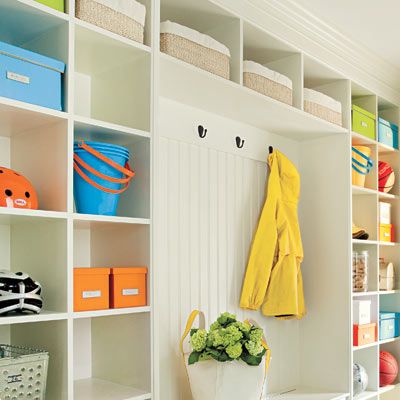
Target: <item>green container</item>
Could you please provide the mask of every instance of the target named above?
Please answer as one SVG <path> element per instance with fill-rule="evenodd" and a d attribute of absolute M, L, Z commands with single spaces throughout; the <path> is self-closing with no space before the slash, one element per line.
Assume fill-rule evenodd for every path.
<path fill-rule="evenodd" d="M 63 12 L 65 11 L 64 4 L 64 0 L 35 0 L 40 3 L 48 6 L 59 11 Z"/>
<path fill-rule="evenodd" d="M 352 128 L 353 132 L 355 132 L 372 139 L 376 139 L 376 117 L 375 115 L 360 107 L 352 104 Z"/>

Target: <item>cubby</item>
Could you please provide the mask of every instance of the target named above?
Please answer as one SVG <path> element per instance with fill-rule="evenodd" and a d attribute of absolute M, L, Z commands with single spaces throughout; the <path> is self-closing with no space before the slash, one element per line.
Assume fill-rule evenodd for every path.
<path fill-rule="evenodd" d="M 351 100 L 352 104 L 362 108 L 377 117 L 378 113 L 378 97 L 372 92 L 357 84 L 353 82 L 351 84 Z M 377 139 L 376 133 L 374 139 Z"/>
<path fill-rule="evenodd" d="M 17 272 L 21 271 L 27 273 L 42 285 L 42 294 L 44 301 L 45 314 L 65 313 L 67 309 L 67 253 L 65 245 L 67 234 L 67 227 L 66 220 L 61 218 L 42 218 L 31 216 L 9 216 L 1 215 L 0 220 L 0 245 L 2 257 L 1 268 Z M 40 319 L 44 314 L 37 315 L 27 314 L 28 318 L 33 320 Z M 14 320 L 24 316 L 15 315 Z"/>
<path fill-rule="evenodd" d="M 117 215 L 122 217 L 145 218 L 150 218 L 150 171 L 148 167 L 150 160 L 150 143 L 148 134 L 142 131 L 138 131 L 131 129 L 117 130 L 122 128 L 122 127 L 93 123 L 81 118 L 76 121 L 74 127 L 74 141 L 78 141 L 82 139 L 86 141 L 101 142 L 119 145 L 126 147 L 130 153 L 129 165 L 134 170 L 135 175 L 127 191 L 122 194 L 120 200 Z"/>
<path fill-rule="evenodd" d="M 388 352 L 394 356 L 397 360 L 400 360 L 400 342 L 397 340 L 387 343 L 381 344 L 380 346 L 380 350 Z M 391 390 L 397 389 L 397 392 L 400 386 L 400 376 L 397 376 L 396 380 L 393 383 L 389 388 L 385 388 L 388 389 L 393 389 Z M 381 390 L 385 390 L 384 386 Z M 392 396 L 396 395 L 392 392 Z M 391 398 L 395 398 L 397 397 L 393 397 Z"/>
<path fill-rule="evenodd" d="M 353 362 L 359 364 L 365 368 L 367 372 L 368 376 L 368 384 L 367 391 L 353 398 L 358 399 L 367 398 L 363 396 L 365 396 L 373 394 L 378 392 L 379 386 L 379 378 L 378 380 L 379 373 L 377 361 L 379 356 L 378 351 L 378 346 L 374 346 L 359 350 L 354 352 L 353 358 Z"/>
<path fill-rule="evenodd" d="M 254 61 L 291 79 L 293 87 L 293 106 L 301 110 L 303 106 L 303 55 L 299 52 L 289 45 L 249 23 L 244 22 L 243 27 L 243 60 Z"/>
<path fill-rule="evenodd" d="M 378 249 L 376 244 L 363 244 L 361 240 L 356 243 L 353 243 L 353 252 L 360 253 L 366 251 L 368 252 L 368 292 L 374 292 L 378 290 L 379 286 L 379 270 Z M 354 297 L 363 296 L 369 293 L 361 292 L 353 292 Z"/>
<path fill-rule="evenodd" d="M 379 257 L 385 261 L 386 262 L 392 262 L 394 266 L 395 272 L 395 291 L 398 291 L 400 288 L 400 274 L 399 276 L 400 268 L 400 264 L 399 249 L 397 245 L 393 246 L 380 246 L 379 251 Z M 386 296 L 389 292 L 382 291 L 381 293 Z"/>
<path fill-rule="evenodd" d="M 76 219 L 74 223 L 74 266 L 79 267 L 88 267 L 92 266 L 101 267 L 149 266 L 149 248 L 150 244 L 149 239 L 149 228 L 146 223 L 142 224 L 113 222 L 95 222 Z"/>
<path fill-rule="evenodd" d="M 350 130 L 351 122 L 350 102 L 351 82 L 338 73 L 327 66 L 319 62 L 312 57 L 308 56 L 304 56 L 304 87 L 318 91 L 340 102 L 342 109 L 342 126 Z"/>
<path fill-rule="evenodd" d="M 49 362 L 46 392 L 46 398 L 53 399 L 68 400 L 68 329 L 66 320 L 59 321 L 37 322 L 6 325 L 0 326 L 0 341 L 2 343 L 42 350 L 49 352 Z"/>
<path fill-rule="evenodd" d="M 8 112 L 10 117 L 4 127 L 0 127 L 0 165 L 7 168 L 11 168 L 26 177 L 33 185 L 38 195 L 39 209 L 51 211 L 67 211 L 67 120 L 46 116 L 33 118 L 34 123 L 28 128 L 32 112 L 19 110 L 13 107 L 3 107 L 3 112 L 0 111 L 0 116 Z"/>
<path fill-rule="evenodd" d="M 140 47 L 94 31 L 81 22 L 75 26 L 75 72 L 74 76 L 75 104 L 74 113 L 79 116 L 95 119 L 142 130 L 149 131 L 150 127 L 151 66 L 150 62 L 151 58 L 149 50 Z"/>
<path fill-rule="evenodd" d="M 399 176 L 397 171 L 399 171 L 400 167 L 400 160 L 399 153 L 395 151 L 385 151 L 383 148 L 382 151 L 379 151 L 379 160 L 382 161 L 386 162 L 393 168 L 395 175 L 395 180 L 393 188 L 388 192 L 389 194 L 397 196 L 400 195 L 400 181 Z"/>
<path fill-rule="evenodd" d="M 143 313 L 142 314 L 114 316 L 91 318 L 75 319 L 73 328 L 74 338 L 74 398 L 81 400 L 96 400 L 112 398 L 118 400 L 132 399 L 147 400 L 151 398 L 151 366 L 150 361 L 151 357 L 150 322 L 149 314 Z M 113 363 L 109 363 L 112 356 Z"/>
<path fill-rule="evenodd" d="M 0 5 L 1 24 L 0 25 L 0 40 L 15 46 L 21 47 L 64 62 L 68 64 L 69 57 L 68 50 L 68 42 L 69 28 L 67 19 L 57 17 L 34 8 L 25 3 L 11 0 L 3 0 Z M 68 65 L 64 77 L 63 82 L 64 104 L 64 111 L 67 111 L 68 97 L 68 80 L 69 74 Z"/>
<path fill-rule="evenodd" d="M 369 240 L 378 240 L 378 236 L 377 221 L 378 220 L 377 197 L 375 194 L 371 194 L 367 193 L 353 195 L 353 212 L 352 216 L 354 224 L 359 227 L 364 228 L 369 235 Z"/>
<path fill-rule="evenodd" d="M 168 20 L 183 25 L 207 35 L 213 38 L 228 47 L 231 55 L 230 62 L 230 79 L 237 83 L 241 83 L 241 71 L 242 53 L 240 45 L 241 41 L 241 22 L 239 18 L 228 12 L 211 2 L 205 1 L 201 2 L 194 0 L 189 0 L 184 2 L 175 0 L 162 0 L 160 10 L 161 22 Z"/>
<path fill-rule="evenodd" d="M 399 107 L 392 103 L 386 100 L 381 97 L 378 97 L 378 117 L 380 117 L 398 126 L 399 126 L 400 120 L 400 111 Z"/>

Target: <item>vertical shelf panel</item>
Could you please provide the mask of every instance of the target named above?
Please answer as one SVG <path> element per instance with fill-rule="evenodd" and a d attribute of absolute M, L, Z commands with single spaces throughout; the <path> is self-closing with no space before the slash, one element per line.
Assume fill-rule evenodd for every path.
<path fill-rule="evenodd" d="M 293 106 L 299 109 L 303 109 L 303 89 L 304 85 L 303 70 L 303 55 L 287 44 L 264 31 L 255 27 L 251 24 L 245 22 L 243 31 L 244 39 L 243 43 L 244 47 L 243 60 L 253 61 L 265 66 L 270 69 L 286 76 L 291 79 L 293 87 Z"/>

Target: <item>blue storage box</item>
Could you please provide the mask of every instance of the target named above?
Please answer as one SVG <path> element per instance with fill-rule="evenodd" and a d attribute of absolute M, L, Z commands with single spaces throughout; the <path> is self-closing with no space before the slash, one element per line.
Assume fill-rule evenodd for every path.
<path fill-rule="evenodd" d="M 62 101 L 62 75 L 65 71 L 65 63 L 0 41 L 0 96 L 9 98 L 58 110 L 62 110 L 63 106 Z"/>
<path fill-rule="evenodd" d="M 398 137 L 398 126 L 380 117 L 378 119 L 378 141 L 381 143 L 385 144 L 394 148 L 397 149 L 399 148 Z"/>
<path fill-rule="evenodd" d="M 380 312 L 380 325 L 379 334 L 380 340 L 385 340 L 394 338 L 400 336 L 400 313 L 390 312 Z"/>

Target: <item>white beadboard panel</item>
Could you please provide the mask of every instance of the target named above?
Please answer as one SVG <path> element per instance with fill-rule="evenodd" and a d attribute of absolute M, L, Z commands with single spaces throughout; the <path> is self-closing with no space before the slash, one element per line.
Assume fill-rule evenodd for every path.
<path fill-rule="evenodd" d="M 275 391 L 297 385 L 299 378 L 299 325 L 297 321 L 278 321 L 266 318 L 257 312 L 245 312 L 239 308 L 240 293 L 250 247 L 264 199 L 267 173 L 266 159 L 269 144 L 288 154 L 297 165 L 297 148 L 292 142 L 223 118 L 168 101 L 162 101 L 160 133 L 160 181 L 158 209 L 157 257 L 159 274 L 158 279 L 158 302 L 160 306 L 158 316 L 162 333 L 159 337 L 160 343 L 160 363 L 161 375 L 160 390 L 163 400 L 189 400 L 190 396 L 182 358 L 179 353 L 179 340 L 191 310 L 200 309 L 205 313 L 207 326 L 223 311 L 235 312 L 241 320 L 250 317 L 258 321 L 264 328 L 273 353 L 272 367 L 269 377 L 269 391 Z M 235 138 L 239 131 L 246 139 L 244 149 L 236 149 Z M 209 129 L 205 139 L 200 139 L 197 132 L 198 123 Z M 258 147 L 259 159 L 253 155 Z"/>

